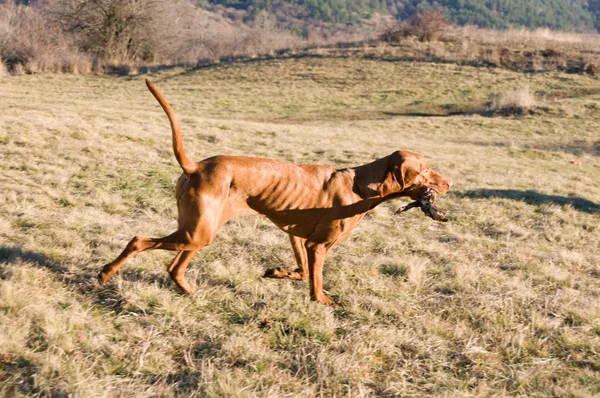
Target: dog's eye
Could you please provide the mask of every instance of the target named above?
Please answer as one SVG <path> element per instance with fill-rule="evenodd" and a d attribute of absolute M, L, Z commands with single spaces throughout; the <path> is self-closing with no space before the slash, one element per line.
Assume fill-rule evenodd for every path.
<path fill-rule="evenodd" d="M 424 174 L 429 174 L 430 170 L 428 169 L 426 169 L 421 172 Z"/>

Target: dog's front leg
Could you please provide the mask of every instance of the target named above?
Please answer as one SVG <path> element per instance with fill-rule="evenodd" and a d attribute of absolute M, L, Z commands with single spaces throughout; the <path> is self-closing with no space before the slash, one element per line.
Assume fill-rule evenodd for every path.
<path fill-rule="evenodd" d="M 298 267 L 295 271 L 293 271 L 291 279 L 299 280 L 303 281 L 309 278 L 309 271 L 308 266 L 307 251 L 305 245 L 306 239 L 291 235 L 289 235 L 293 250 L 294 254 Z"/>
<path fill-rule="evenodd" d="M 325 244 L 321 244 L 308 241 L 305 244 L 307 256 L 310 281 L 310 295 L 312 300 L 328 305 L 332 305 L 333 303 L 323 292 L 323 278 L 322 274 L 324 262 L 328 250 Z"/>

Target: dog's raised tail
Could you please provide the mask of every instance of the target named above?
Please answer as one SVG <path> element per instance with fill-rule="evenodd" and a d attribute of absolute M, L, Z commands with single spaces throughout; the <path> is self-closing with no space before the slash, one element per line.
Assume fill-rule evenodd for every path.
<path fill-rule="evenodd" d="M 146 84 L 150 91 L 159 103 L 167 115 L 171 125 L 172 133 L 173 148 L 176 159 L 186 174 L 191 174 L 197 170 L 197 164 L 189 159 L 185 154 L 183 148 L 181 132 L 179 123 L 173 110 L 167 101 L 149 79 L 145 78 Z"/>

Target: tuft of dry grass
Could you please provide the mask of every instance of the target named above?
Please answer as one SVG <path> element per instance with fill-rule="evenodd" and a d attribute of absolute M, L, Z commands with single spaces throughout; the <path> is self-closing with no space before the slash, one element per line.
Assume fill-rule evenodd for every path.
<path fill-rule="evenodd" d="M 512 91 L 495 95 L 491 107 L 492 111 L 507 114 L 523 114 L 537 106 L 537 101 L 534 94 L 530 91 L 529 87 L 525 87 L 516 91 Z"/>
<path fill-rule="evenodd" d="M 427 155 L 433 168 L 454 180 L 453 190 L 437 202 L 450 218 L 449 223 L 436 223 L 417 212 L 393 216 L 402 199 L 377 207 L 325 261 L 325 290 L 345 306 L 328 307 L 309 302 L 307 283 L 261 279 L 265 268 L 295 265 L 287 236 L 265 219 L 238 217 L 224 226 L 213 244 L 194 256 L 186 275 L 197 292 L 192 298 L 178 295 L 164 268 L 175 254 L 157 251 L 140 254 L 125 265 L 108 286 L 99 287 L 94 279 L 102 265 L 116 256 L 133 235 L 160 236 L 173 232 L 177 215 L 173 189 L 180 172 L 172 153 L 168 121 L 139 77 L 82 76 L 63 74 L 5 76 L 0 82 L 4 111 L 0 113 L 0 393 L 5 396 L 366 396 L 594 396 L 600 394 L 600 310 L 598 281 L 600 274 L 600 142 L 600 84 L 596 76 L 556 72 L 525 74 L 507 69 L 331 56 L 230 63 L 192 70 L 172 69 L 151 76 L 180 116 L 186 153 L 197 160 L 217 154 L 261 156 L 297 162 L 327 164 L 340 168 L 368 162 L 402 148 Z M 515 91 L 524 86 L 552 101 L 554 111 L 514 118 L 467 112 L 453 115 L 452 110 L 485 105 L 495 93 Z"/>

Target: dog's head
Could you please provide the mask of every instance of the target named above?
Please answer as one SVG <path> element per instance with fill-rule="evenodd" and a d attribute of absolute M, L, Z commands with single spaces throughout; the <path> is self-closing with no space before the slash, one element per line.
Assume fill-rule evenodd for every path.
<path fill-rule="evenodd" d="M 400 196 L 407 196 L 414 200 L 419 200 L 424 192 L 428 189 L 432 189 L 438 194 L 444 194 L 452 187 L 452 181 L 433 171 L 429 165 L 427 159 L 421 155 L 407 151 L 399 150 L 388 157 L 388 169 L 385 179 L 377 189 L 382 197 L 391 194 L 400 194 Z"/>

